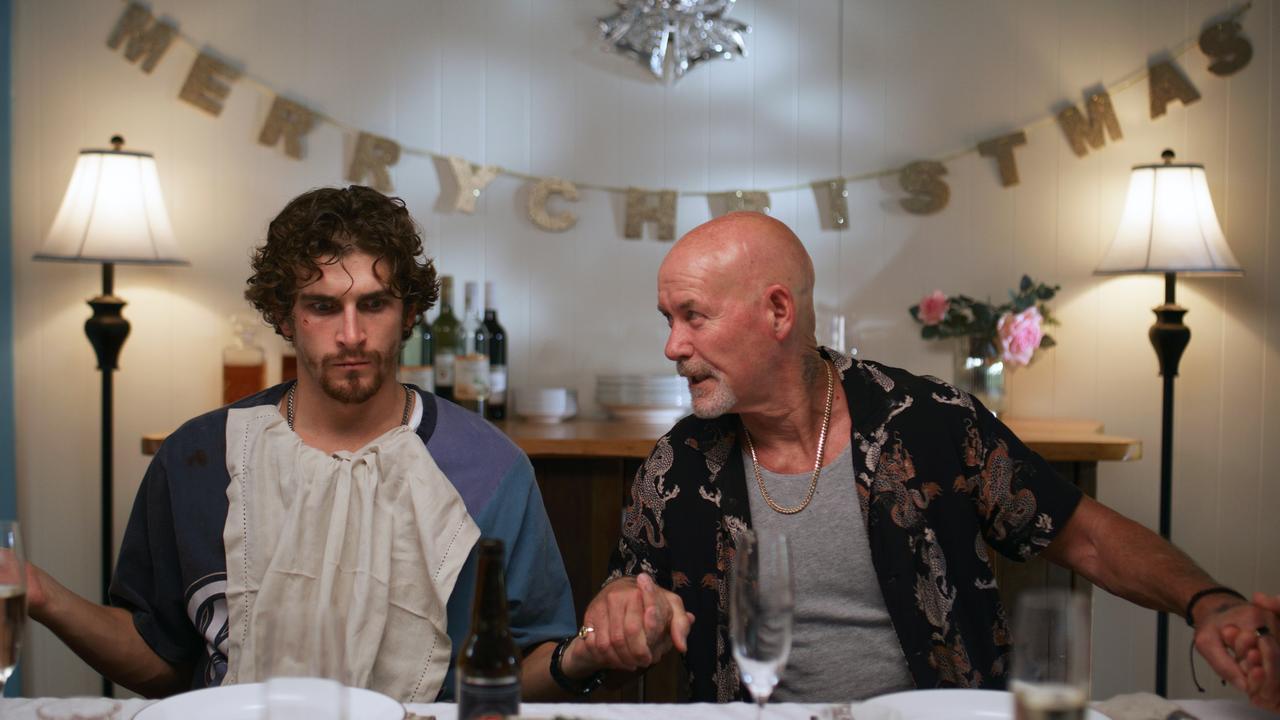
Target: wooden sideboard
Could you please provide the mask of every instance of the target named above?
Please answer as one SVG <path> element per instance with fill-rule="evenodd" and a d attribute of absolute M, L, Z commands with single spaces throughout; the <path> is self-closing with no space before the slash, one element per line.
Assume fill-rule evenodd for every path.
<path fill-rule="evenodd" d="M 555 531 L 579 616 L 604 580 L 610 555 L 618 540 L 624 493 L 639 466 L 668 426 L 636 424 L 604 420 L 577 420 L 556 424 L 536 424 L 513 420 L 497 424 L 531 459 L 550 521 Z M 1006 418 L 1005 422 L 1028 446 L 1050 462 L 1061 475 L 1090 495 L 1096 495 L 1098 462 L 1139 460 L 1142 444 L 1134 439 L 1104 435 L 1101 422 L 1080 420 Z M 602 690 L 592 695 L 596 701 L 673 701 L 683 696 L 678 661 L 673 654 L 638 681 L 619 688 Z M 1008 607 L 1021 590 L 1044 585 L 1074 587 L 1083 582 L 1068 571 L 1039 559 L 1024 563 L 1009 562 L 997 555 L 997 578 Z M 150 435 L 143 438 L 143 453 L 154 454 L 165 435 Z"/>

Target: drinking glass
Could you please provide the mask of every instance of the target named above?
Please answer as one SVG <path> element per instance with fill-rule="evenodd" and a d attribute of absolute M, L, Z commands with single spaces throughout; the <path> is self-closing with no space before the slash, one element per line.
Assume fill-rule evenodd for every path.
<path fill-rule="evenodd" d="M 348 720 L 350 714 L 348 685 L 354 684 L 346 659 L 346 614 L 334 606 L 320 606 L 308 605 L 289 613 L 289 621 L 270 622 L 259 635 L 256 653 L 258 678 L 262 680 L 263 703 L 266 720 Z"/>
<path fill-rule="evenodd" d="M 734 656 L 744 684 L 757 703 L 759 716 L 777 684 L 790 652 L 794 609 L 794 584 L 789 546 L 786 535 L 745 531 L 737 536 L 735 558 L 731 569 L 730 600 L 731 637 Z"/>
<path fill-rule="evenodd" d="M 16 521 L 0 521 L 0 695 L 2 695 L 4 686 L 17 664 L 26 616 L 26 565 L 20 537 L 19 526 Z"/>
<path fill-rule="evenodd" d="M 274 677 L 267 680 L 264 685 L 265 703 L 265 720 L 348 720 L 349 700 L 346 686 L 334 680 L 314 677 Z"/>
<path fill-rule="evenodd" d="M 1043 588 L 1026 591 L 1018 598 L 1015 616 L 1011 682 L 1017 720 L 1081 720 L 1085 717 L 1090 691 L 1090 631 L 1088 606 L 1085 597 L 1061 588 Z"/>

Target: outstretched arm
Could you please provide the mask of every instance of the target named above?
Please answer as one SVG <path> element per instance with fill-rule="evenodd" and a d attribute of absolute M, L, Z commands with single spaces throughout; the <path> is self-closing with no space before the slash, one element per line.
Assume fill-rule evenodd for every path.
<path fill-rule="evenodd" d="M 63 586 L 34 564 L 27 564 L 29 616 L 50 629 L 85 662 L 112 681 L 147 697 L 159 697 L 182 691 L 188 687 L 190 673 L 169 663 L 154 652 L 140 636 L 128 611 L 93 603 Z"/>
<path fill-rule="evenodd" d="M 1184 553 L 1143 526 L 1086 496 L 1044 553 L 1047 558 L 1078 573 L 1109 592 L 1143 606 L 1181 616 L 1193 594 L 1219 584 Z M 1275 650 L 1275 635 L 1280 626 L 1276 609 L 1224 594 L 1205 595 L 1195 606 L 1191 621 L 1196 628 L 1195 646 L 1219 675 L 1260 705 L 1280 699 L 1280 671 L 1273 655 L 1258 654 L 1256 664 L 1249 663 L 1249 652 L 1259 648 L 1259 640 L 1270 634 L 1266 647 Z M 1263 660 L 1270 660 L 1269 667 L 1263 667 Z"/>

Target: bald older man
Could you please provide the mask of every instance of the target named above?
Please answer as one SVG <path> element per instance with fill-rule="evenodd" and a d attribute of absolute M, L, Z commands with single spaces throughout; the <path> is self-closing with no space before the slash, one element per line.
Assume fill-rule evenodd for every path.
<path fill-rule="evenodd" d="M 674 246 L 658 271 L 658 307 L 671 329 L 664 352 L 690 384 L 694 412 L 661 438 L 633 481 L 609 581 L 587 609 L 581 636 L 553 660 L 553 670 L 580 679 L 601 668 L 642 670 L 672 647 L 684 653 L 694 700 L 723 702 L 744 697 L 729 641 L 727 577 L 737 531 L 750 528 L 789 535 L 797 586 L 793 649 L 775 698 L 796 701 L 847 701 L 913 687 L 1004 687 L 1008 668 L 1009 634 L 987 547 L 1020 561 L 1042 553 L 1110 591 L 1148 607 L 1188 615 L 1197 628 L 1196 645 L 1217 672 L 1266 708 L 1280 704 L 1275 604 L 1261 596 L 1255 605 L 1217 583 L 1183 554 L 1148 530 L 1101 505 L 1059 477 L 975 399 L 945 383 L 816 346 L 812 263 L 800 240 L 778 220 L 754 213 L 732 213 L 695 228 Z"/>

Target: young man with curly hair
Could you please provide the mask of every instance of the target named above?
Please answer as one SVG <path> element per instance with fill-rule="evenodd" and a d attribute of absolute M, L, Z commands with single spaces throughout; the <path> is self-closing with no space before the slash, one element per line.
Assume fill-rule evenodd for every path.
<path fill-rule="evenodd" d="M 503 435 L 474 414 L 395 380 L 400 349 L 416 318 L 438 299 L 435 271 L 403 202 L 364 187 L 314 189 L 290 202 L 270 225 L 265 243 L 255 251 L 245 296 L 271 326 L 297 349 L 299 377 L 193 419 L 167 438 L 143 478 L 122 545 L 108 608 L 79 597 L 33 566 L 29 594 L 30 616 L 49 627 L 95 669 L 124 686 L 152 696 L 227 683 L 263 680 L 272 675 L 326 675 L 412 703 L 451 697 L 454 662 L 468 628 L 476 569 L 475 547 L 481 535 L 504 540 L 512 634 L 525 654 L 521 672 L 526 699 L 562 695 L 548 672 L 555 641 L 575 633 L 574 611 L 564 569 L 527 457 Z"/>

